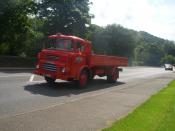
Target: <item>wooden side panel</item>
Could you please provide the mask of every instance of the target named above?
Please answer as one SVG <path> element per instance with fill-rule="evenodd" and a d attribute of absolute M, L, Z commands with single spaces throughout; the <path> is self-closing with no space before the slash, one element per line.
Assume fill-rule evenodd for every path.
<path fill-rule="evenodd" d="M 97 66 L 128 66 L 128 59 L 124 57 L 111 56 L 101 55 L 94 55 L 96 54 L 90 56 L 90 62 L 89 60 L 90 64 L 89 62 L 90 67 Z"/>

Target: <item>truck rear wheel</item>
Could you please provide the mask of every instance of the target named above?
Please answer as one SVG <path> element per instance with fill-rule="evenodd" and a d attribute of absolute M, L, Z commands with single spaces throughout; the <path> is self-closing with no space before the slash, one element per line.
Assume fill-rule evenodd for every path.
<path fill-rule="evenodd" d="M 95 75 L 90 75 L 89 77 L 89 81 L 92 81 L 94 79 Z"/>
<path fill-rule="evenodd" d="M 48 77 L 44 76 L 46 77 L 44 77 L 47 83 L 50 84 L 54 84 L 54 83 L 56 79 Z"/>
<path fill-rule="evenodd" d="M 78 84 L 79 87 L 82 88 L 86 87 L 88 82 L 88 75 L 87 71 L 83 70 L 80 75 L 79 77 Z"/>
<path fill-rule="evenodd" d="M 118 76 L 118 70 L 117 69 L 111 74 L 107 75 L 107 82 L 112 83 L 116 83 Z"/>

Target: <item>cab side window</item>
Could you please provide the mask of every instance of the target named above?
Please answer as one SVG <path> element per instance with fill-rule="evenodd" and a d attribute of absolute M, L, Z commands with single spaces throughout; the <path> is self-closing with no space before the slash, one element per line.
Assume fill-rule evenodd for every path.
<path fill-rule="evenodd" d="M 81 52 L 84 52 L 85 50 L 85 46 L 83 45 L 79 42 L 77 42 L 76 46 L 77 44 L 77 50 Z"/>

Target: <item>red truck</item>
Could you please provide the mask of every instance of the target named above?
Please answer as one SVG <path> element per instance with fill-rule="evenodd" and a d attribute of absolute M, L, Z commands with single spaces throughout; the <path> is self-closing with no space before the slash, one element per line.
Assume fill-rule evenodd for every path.
<path fill-rule="evenodd" d="M 85 40 L 78 37 L 66 35 L 58 34 L 54 35 L 49 36 L 50 41 L 51 39 L 50 47 L 41 51 L 38 55 L 38 61 L 34 73 L 38 75 L 44 76 L 45 80 L 50 84 L 54 83 L 56 79 L 60 79 L 70 81 L 75 81 L 77 82 L 79 87 L 85 87 L 90 79 L 91 81 L 95 75 L 97 75 L 101 77 L 106 76 L 107 76 L 107 81 L 112 83 L 116 82 L 117 78 L 119 78 L 120 65 L 121 66 L 127 66 L 128 64 L 128 59 L 123 57 L 112 56 L 100 55 L 94 54 L 92 50 L 92 46 L 90 42 Z"/>

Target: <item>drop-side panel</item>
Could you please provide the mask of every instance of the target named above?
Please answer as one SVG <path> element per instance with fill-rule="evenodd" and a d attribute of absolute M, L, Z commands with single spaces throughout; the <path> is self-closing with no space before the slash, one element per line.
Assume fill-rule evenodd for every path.
<path fill-rule="evenodd" d="M 90 56 L 89 64 L 91 67 L 96 66 L 128 66 L 128 59 L 124 57 L 111 56 L 101 55 L 94 55 L 96 54 Z"/>

